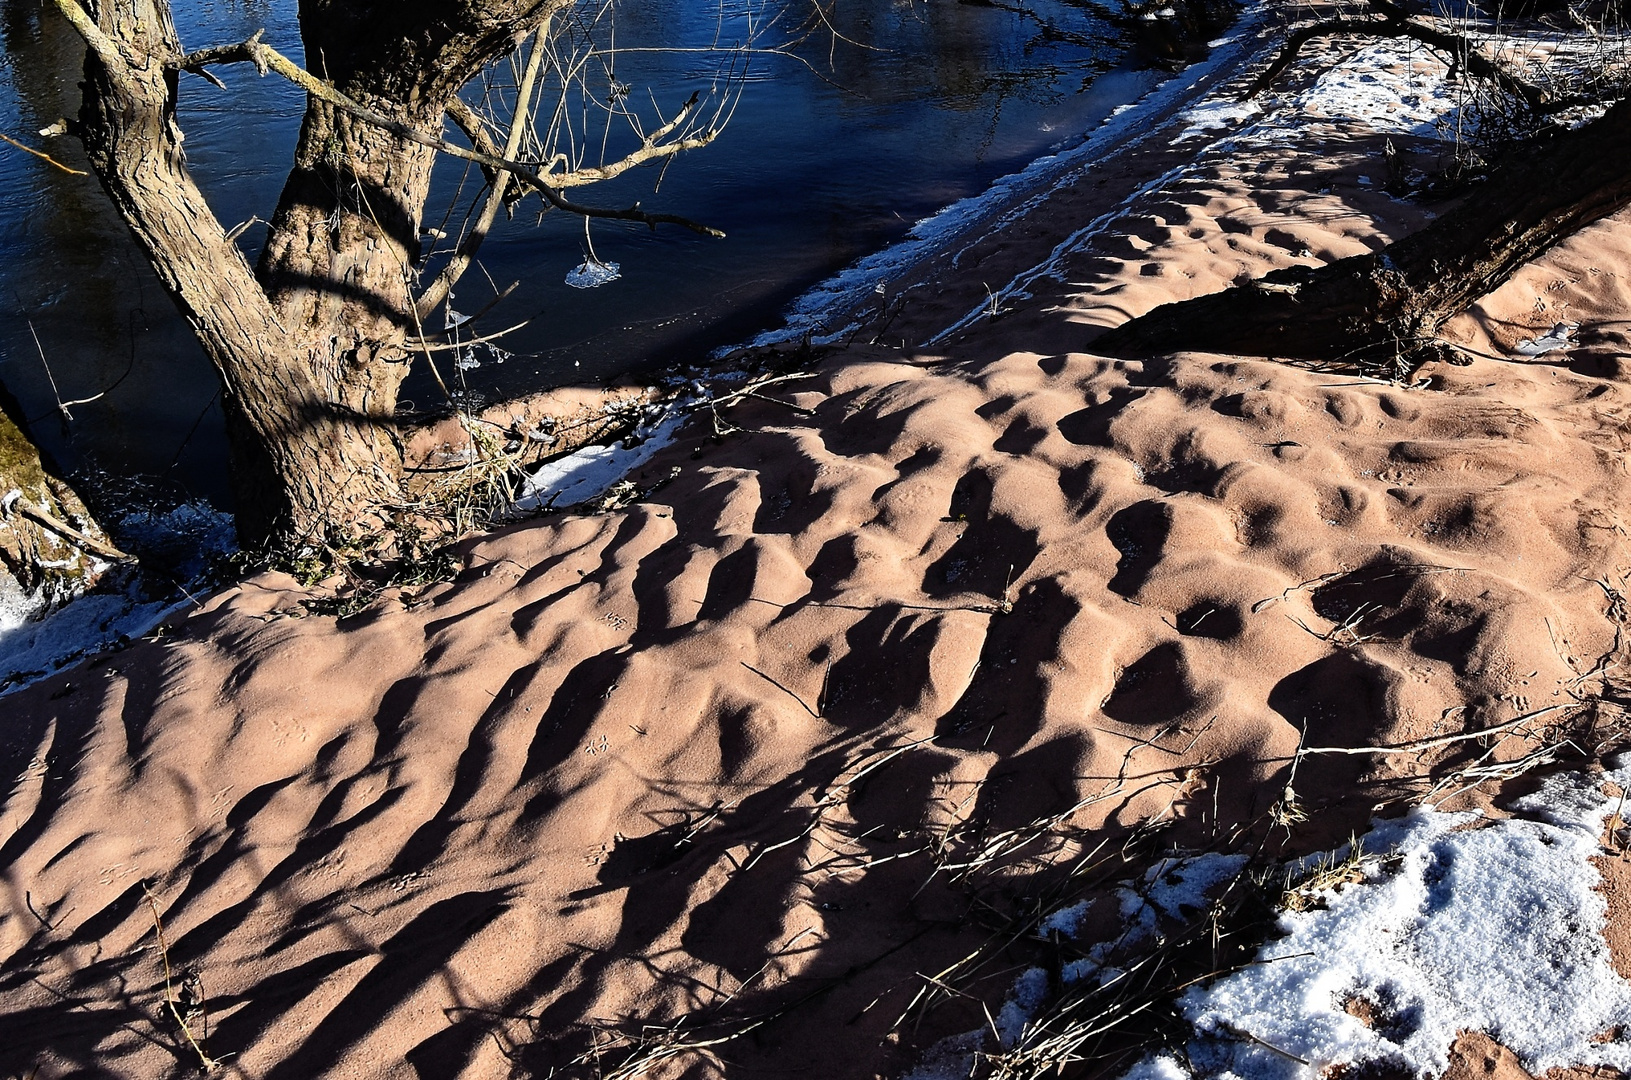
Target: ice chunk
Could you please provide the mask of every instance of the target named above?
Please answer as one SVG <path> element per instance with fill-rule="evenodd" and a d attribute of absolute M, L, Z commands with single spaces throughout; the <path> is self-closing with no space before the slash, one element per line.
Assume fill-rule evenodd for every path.
<path fill-rule="evenodd" d="M 565 283 L 576 288 L 585 289 L 598 287 L 617 280 L 621 277 L 620 264 L 613 262 L 603 262 L 590 257 L 569 272 L 565 279 Z"/>
<path fill-rule="evenodd" d="M 1544 355 L 1551 352 L 1566 351 L 1577 343 L 1574 336 L 1579 327 L 1579 323 L 1559 322 L 1545 335 L 1519 343 L 1515 350 L 1517 355 L 1530 357 Z"/>

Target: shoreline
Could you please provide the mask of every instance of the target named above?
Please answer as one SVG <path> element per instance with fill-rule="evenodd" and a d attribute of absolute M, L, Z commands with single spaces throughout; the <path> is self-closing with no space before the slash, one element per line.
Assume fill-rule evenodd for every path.
<path fill-rule="evenodd" d="M 1010 226 L 1045 203 L 1051 193 L 1080 181 L 1088 170 L 1151 139 L 1178 111 L 1198 105 L 1218 74 L 1252 53 L 1251 36 L 1263 30 L 1274 8 L 1265 0 L 1249 0 L 1226 35 L 1210 43 L 1210 55 L 1163 80 L 1132 102 L 1115 109 L 1096 128 L 1039 157 L 1024 168 L 994 181 L 985 191 L 958 201 L 917 222 L 902 240 L 862 258 L 806 290 L 791 303 L 783 316 L 787 325 L 760 333 L 745 344 L 715 351 L 717 356 L 799 340 L 810 333 L 815 344 L 832 344 L 857 327 L 862 308 L 879 287 L 905 283 L 896 293 L 928 287 L 934 265 L 947 259 L 954 266 L 970 247 Z"/>
<path fill-rule="evenodd" d="M 713 388 L 753 377 L 752 363 L 741 373 L 717 370 L 734 356 L 750 356 L 799 340 L 811 325 L 844 312 L 846 302 L 863 302 L 886 271 L 917 279 L 974 231 L 993 232 L 1041 204 L 1072 173 L 1080 173 L 1088 154 L 1119 151 L 1150 136 L 1135 127 L 1153 113 L 1159 120 L 1190 103 L 1221 66 L 1225 66 L 1271 10 L 1266 0 L 1252 0 L 1208 59 L 1192 64 L 1116 111 L 1070 146 L 1040 156 L 1020 171 L 998 178 L 985 192 L 956 201 L 917 223 L 905 238 L 852 264 L 797 296 L 784 313 L 789 325 L 759 333 L 747 343 L 717 348 L 709 364 L 648 373 L 664 377 L 656 382 L 621 375 L 606 387 L 566 385 L 484 405 L 477 416 L 519 447 L 522 468 L 536 473 L 526 483 L 528 508 L 538 509 L 571 490 L 573 503 L 595 499 L 631 469 L 644 464 L 657 447 L 643 445 L 655 436 L 661 444 L 677 435 L 677 410 L 704 406 L 708 394 L 675 400 L 674 389 L 701 379 Z M 0 686 L 0 697 L 96 654 L 120 636 L 135 639 L 184 610 L 193 599 L 174 599 L 161 607 L 103 590 L 79 598 L 85 618 L 62 617 L 67 605 L 58 605 L 41 621 L 31 614 L 51 605 L 22 598 L 8 608 L 21 627 L 34 622 L 27 649 L 13 650 L 25 669 L 42 669 Z M 466 460 L 475 450 L 467 435 L 452 418 L 432 416 L 407 431 L 408 471 L 425 471 Z M 827 345 L 859 325 L 855 322 L 817 340 Z M 188 503 L 181 509 L 192 519 L 203 511 L 203 503 Z M 631 420 L 632 398 L 639 398 L 645 414 Z M 210 551 L 218 555 L 227 549 L 211 534 Z M 915 279 L 907 289 L 922 289 L 927 282 Z M 623 449 L 632 438 L 643 449 Z M 99 633 L 92 628 L 103 623 L 113 628 Z"/>

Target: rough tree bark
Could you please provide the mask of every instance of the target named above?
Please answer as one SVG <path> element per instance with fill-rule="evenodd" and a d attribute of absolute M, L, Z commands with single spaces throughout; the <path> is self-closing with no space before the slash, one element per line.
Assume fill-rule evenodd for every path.
<path fill-rule="evenodd" d="M 97 176 L 163 283 L 197 333 L 221 381 L 232 451 L 240 535 L 252 545 L 276 536 L 306 539 L 354 531 L 380 517 L 400 496 L 402 454 L 392 422 L 414 332 L 410 274 L 435 150 L 311 97 L 295 157 L 258 269 L 252 269 L 212 213 L 186 168 L 174 112 L 183 50 L 164 0 L 57 0 L 88 44 L 83 105 L 76 128 Z M 304 45 L 314 67 L 336 90 L 404 127 L 439 139 L 445 112 L 461 86 L 572 0 L 305 0 L 300 9 Z"/>
<path fill-rule="evenodd" d="M 1401 374 L 1446 353 L 1437 336 L 1443 324 L 1506 281 L 1516 270 L 1580 228 L 1631 205 L 1631 99 L 1614 105 L 1596 121 L 1536 142 L 1495 171 L 1464 203 L 1423 229 L 1376 252 L 1339 261 L 1320 268 L 1296 267 L 1280 270 L 1228 291 L 1161 306 L 1094 340 L 1093 349 L 1112 355 L 1138 357 L 1188 350 L 1345 362 L 1390 374 Z"/>

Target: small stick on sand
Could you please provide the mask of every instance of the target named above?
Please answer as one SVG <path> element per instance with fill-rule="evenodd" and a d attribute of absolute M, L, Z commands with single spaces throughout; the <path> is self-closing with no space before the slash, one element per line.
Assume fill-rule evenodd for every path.
<path fill-rule="evenodd" d="M 194 1033 L 181 1007 L 184 1003 L 174 990 L 174 980 L 156 897 L 144 882 L 142 888 L 153 917 L 157 942 L 163 969 L 165 993 L 165 1004 L 183 1036 L 198 1057 L 201 1070 L 207 1073 L 215 1071 L 221 1063 L 207 1053 Z M 184 985 L 196 981 L 196 976 L 187 976 Z M 195 1006 L 202 1011 L 201 992 Z M 207 1012 L 204 1021 L 207 1026 Z"/>
<path fill-rule="evenodd" d="M 1572 703 L 1552 705 L 1489 728 L 1433 738 L 1392 746 L 1323 747 L 1301 748 L 1298 756 L 1318 754 L 1365 755 L 1411 754 L 1451 744 L 1503 733 L 1546 714 L 1576 706 Z"/>

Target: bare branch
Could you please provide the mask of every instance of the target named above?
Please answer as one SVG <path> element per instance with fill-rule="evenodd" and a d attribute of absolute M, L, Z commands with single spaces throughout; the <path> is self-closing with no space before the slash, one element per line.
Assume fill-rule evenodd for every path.
<path fill-rule="evenodd" d="M 496 155 L 497 148 L 482 126 L 480 118 L 471 107 L 460 99 L 454 98 L 447 108 L 447 114 L 477 147 L 476 153 L 438 141 L 438 147 L 446 147 L 448 152 L 498 170 L 509 170 L 518 179 L 537 189 L 547 202 L 558 209 L 584 217 L 642 222 L 652 227 L 664 223 L 679 225 L 701 234 L 717 238 L 726 236 L 723 231 L 676 215 L 643 211 L 638 203 L 627 209 L 594 208 L 575 203 L 562 196 L 557 188 L 526 166 L 516 162 L 506 161 Z"/>
<path fill-rule="evenodd" d="M 80 35 L 112 77 L 120 78 L 130 65 L 130 61 L 116 43 L 105 35 L 77 0 L 53 0 L 54 4 Z"/>
<path fill-rule="evenodd" d="M 1383 37 L 1406 37 L 1448 54 L 1474 75 L 1491 81 L 1504 90 L 1521 98 L 1536 112 L 1555 111 L 1562 103 L 1549 102 L 1547 92 L 1487 56 L 1476 42 L 1466 36 L 1437 28 L 1414 19 L 1405 10 L 1386 0 L 1371 0 L 1381 18 L 1340 17 L 1303 27 L 1293 33 L 1277 58 L 1248 89 L 1242 97 L 1249 99 L 1261 93 L 1291 65 L 1303 47 L 1316 38 L 1342 34 L 1356 34 Z"/>
<path fill-rule="evenodd" d="M 710 144 L 718 135 L 718 129 L 712 126 L 699 135 L 685 137 L 669 143 L 661 143 L 662 139 L 680 127 L 698 103 L 699 93 L 693 93 L 674 119 L 663 125 L 642 140 L 642 146 L 619 160 L 608 165 L 573 170 L 559 174 L 546 170 L 545 177 L 559 190 L 595 183 L 613 178 L 639 165 L 674 156 L 683 151 L 702 148 Z M 561 160 L 564 156 L 558 154 L 556 160 Z"/>
<path fill-rule="evenodd" d="M 436 340 L 428 337 L 410 340 L 410 344 L 424 351 L 440 352 L 466 349 L 472 346 L 497 341 L 529 325 L 531 320 L 525 320 L 499 331 L 461 341 Z"/>
<path fill-rule="evenodd" d="M 724 232 L 677 215 L 646 212 L 638 203 L 624 210 L 586 206 L 567 200 L 552 184 L 526 164 L 505 158 L 494 144 L 471 107 L 455 96 L 448 105 L 447 114 L 471 139 L 478 149 L 461 147 L 364 106 L 301 68 L 275 49 L 261 42 L 258 34 L 238 45 L 217 47 L 196 52 L 172 62 L 174 70 L 192 70 L 207 64 L 250 62 L 263 72 L 269 70 L 286 78 L 312 96 L 405 139 L 452 156 L 480 164 L 499 173 L 507 172 L 538 190 L 549 203 L 559 209 L 584 217 L 641 222 L 653 228 L 659 224 L 676 224 L 704 235 L 723 238 Z M 72 4 L 72 0 L 55 0 L 60 4 Z"/>
<path fill-rule="evenodd" d="M 461 241 L 453 256 L 438 276 L 415 302 L 421 320 L 426 319 L 448 296 L 470 265 L 502 207 L 511 178 L 508 170 L 494 173 L 490 193 L 474 226 Z M 531 117 L 533 90 L 544 58 L 547 53 L 550 21 L 546 21 L 538 30 L 517 94 L 510 132 L 503 157 L 514 158 L 518 153 Z"/>
<path fill-rule="evenodd" d="M 63 164 L 44 152 L 34 149 L 7 135 L 0 133 L 0 140 L 43 160 L 61 171 L 74 175 L 82 176 L 87 175 L 84 171 Z"/>
<path fill-rule="evenodd" d="M 260 29 L 244 42 L 207 48 L 190 53 L 175 62 L 174 67 L 209 79 L 219 86 L 220 82 L 204 70 L 207 65 L 225 63 L 252 62 L 263 77 L 269 68 L 256 50 L 264 47 L 261 40 L 265 29 Z"/>

